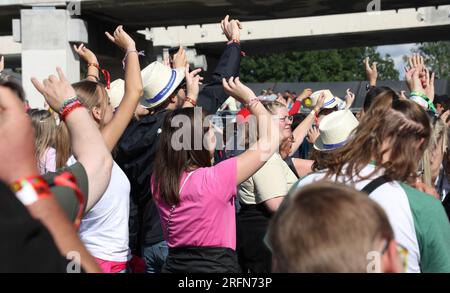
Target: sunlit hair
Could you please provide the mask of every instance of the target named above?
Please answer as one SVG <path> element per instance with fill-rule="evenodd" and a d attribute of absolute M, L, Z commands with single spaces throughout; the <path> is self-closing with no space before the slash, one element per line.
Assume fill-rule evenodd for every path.
<path fill-rule="evenodd" d="M 422 181 L 429 186 L 433 186 L 434 184 L 433 180 L 434 180 L 431 167 L 431 163 L 433 154 L 435 150 L 439 147 L 441 148 L 442 154 L 444 154 L 447 147 L 447 132 L 448 134 L 447 128 L 444 122 L 440 119 L 436 119 L 433 124 L 432 131 L 429 144 L 423 155 L 422 160 L 421 158 L 419 169 L 419 173 L 423 173 L 422 176 Z"/>
<path fill-rule="evenodd" d="M 42 159 L 46 152 L 50 148 L 55 148 L 56 140 L 57 127 L 55 119 L 49 111 L 45 110 L 34 110 L 30 114 L 35 135 L 35 154 L 38 164 L 41 164 Z M 42 170 L 44 166 L 43 166 L 39 166 Z"/>
<path fill-rule="evenodd" d="M 277 114 L 276 113 L 276 110 L 282 108 L 286 108 L 286 105 L 280 102 L 276 101 L 263 101 L 262 103 L 267 110 L 273 115 Z"/>
<path fill-rule="evenodd" d="M 70 137 L 70 134 L 66 124 L 62 121 L 57 128 L 56 145 L 56 169 L 60 168 L 65 167 L 70 156 L 72 152 Z"/>
<path fill-rule="evenodd" d="M 331 152 L 326 161 L 318 161 L 318 165 L 327 169 L 327 178 L 336 175 L 345 175 L 355 181 L 354 175 L 360 175 L 361 170 L 370 163 L 373 158 L 376 165 L 374 172 L 365 177 L 359 176 L 361 180 L 368 178 L 384 167 L 384 175 L 392 180 L 396 180 L 413 183 L 417 176 L 417 169 L 418 163 L 428 145 L 431 133 L 430 121 L 425 111 L 414 102 L 407 100 L 399 100 L 395 93 L 388 93 L 382 97 L 378 98 L 361 120 L 359 126 L 355 129 L 352 139 L 343 147 Z M 383 164 L 383 156 L 390 151 L 390 158 Z"/>
<path fill-rule="evenodd" d="M 209 130 L 209 127 L 195 126 L 196 120 L 194 119 L 195 113 L 195 108 L 182 108 L 171 111 L 165 116 L 160 136 L 158 149 L 155 156 L 154 168 L 152 182 L 152 189 L 160 192 L 156 192 L 161 196 L 156 200 L 161 200 L 169 205 L 175 205 L 179 203 L 179 190 L 181 177 L 184 172 L 188 172 L 203 167 L 210 167 L 212 158 L 208 148 L 207 150 L 202 142 L 201 149 L 196 149 L 195 142 L 195 138 L 200 137 L 202 139 Z M 191 139 L 189 141 L 181 143 L 186 143 L 188 147 L 180 150 L 174 149 L 174 145 L 172 139 L 173 135 L 183 131 L 182 139 Z M 173 120 L 183 116 L 189 118 L 189 130 L 183 122 L 177 126 L 172 126 Z M 204 122 L 205 112 L 202 112 L 200 123 Z M 187 130 L 189 133 L 185 133 L 183 129 Z"/>
<path fill-rule="evenodd" d="M 88 80 L 82 80 L 82 81 L 72 84 L 75 90 L 77 95 L 85 107 L 91 112 L 96 107 L 100 109 L 102 117 L 98 122 L 101 128 L 104 126 L 104 116 L 107 109 L 109 103 L 109 99 L 104 85 L 100 83 Z"/>

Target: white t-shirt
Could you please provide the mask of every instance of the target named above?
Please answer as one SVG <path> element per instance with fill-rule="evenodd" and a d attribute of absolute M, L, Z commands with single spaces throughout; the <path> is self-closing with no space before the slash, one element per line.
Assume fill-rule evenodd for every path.
<path fill-rule="evenodd" d="M 114 161 L 113 164 L 111 178 L 108 186 L 105 192 L 100 199 L 84 216 L 81 222 L 79 233 L 80 238 L 90 253 L 95 257 L 106 261 L 125 262 L 129 260 L 131 256 L 129 246 L 129 228 L 128 224 L 129 220 L 130 198 L 130 183 L 126 175 Z M 77 161 L 72 157 L 68 160 L 68 165 L 72 165 Z"/>
<path fill-rule="evenodd" d="M 421 192 L 405 184 L 394 181 L 382 185 L 370 194 L 370 198 L 377 202 L 385 211 L 393 229 L 396 242 L 408 250 L 407 272 L 450 272 L 450 253 L 448 247 L 448 243 L 450 243 L 450 225 L 441 203 L 431 196 Z M 355 179 L 356 183 L 350 183 L 349 178 L 339 177 L 337 181 L 335 176 L 327 180 L 342 182 L 359 190 L 362 189 L 373 180 L 382 175 L 383 171 L 379 170 L 378 172 L 370 176 L 370 179 L 363 180 Z M 326 172 L 316 172 L 308 175 L 304 177 L 295 184 L 289 194 L 301 187 L 324 178 Z M 372 173 L 375 169 L 375 165 L 369 164 L 361 171 L 360 176 L 365 177 Z"/>

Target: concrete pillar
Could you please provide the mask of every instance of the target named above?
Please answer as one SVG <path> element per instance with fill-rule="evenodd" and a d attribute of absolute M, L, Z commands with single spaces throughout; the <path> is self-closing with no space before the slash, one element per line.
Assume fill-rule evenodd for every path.
<path fill-rule="evenodd" d="M 31 77 L 35 77 L 42 80 L 52 74 L 56 74 L 56 67 L 60 65 L 70 82 L 75 82 L 80 80 L 80 64 L 75 52 L 72 50 L 70 42 L 87 42 L 87 28 L 85 23 L 78 19 L 72 19 L 67 10 L 63 9 L 56 9 L 52 7 L 46 7 L 35 9 L 21 9 L 20 39 L 22 43 L 22 83 L 31 107 L 36 108 L 42 108 L 44 105 L 44 100 L 31 83 Z"/>

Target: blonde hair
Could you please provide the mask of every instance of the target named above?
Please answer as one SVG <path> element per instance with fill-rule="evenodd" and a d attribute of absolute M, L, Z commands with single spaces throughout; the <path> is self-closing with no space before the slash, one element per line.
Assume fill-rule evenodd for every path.
<path fill-rule="evenodd" d="M 353 138 L 344 147 L 329 152 L 329 156 L 323 160 L 317 159 L 318 165 L 327 169 L 327 177 L 344 175 L 348 178 L 352 178 L 356 175 L 360 175 L 361 170 L 368 165 L 373 157 L 377 166 L 373 172 L 366 176 L 360 176 L 361 180 L 368 178 L 383 168 L 385 176 L 392 180 L 397 180 L 403 182 L 414 183 L 417 177 L 418 163 L 428 145 L 431 133 L 430 121 L 426 113 L 419 105 L 412 101 L 395 99 L 390 93 L 377 100 L 363 117 L 359 125 L 354 131 Z M 391 151 L 389 160 L 383 163 L 383 156 L 390 150 Z M 389 150 L 383 150 L 384 142 L 390 142 Z"/>
<path fill-rule="evenodd" d="M 423 170 L 422 178 L 422 182 L 430 186 L 434 186 L 432 170 L 431 169 L 431 161 L 433 153 L 436 148 L 441 147 L 442 149 L 442 154 L 444 155 L 447 148 L 448 141 L 447 132 L 447 127 L 441 119 L 437 119 L 433 125 L 429 145 L 425 151 L 421 160 L 419 169 Z M 442 139 L 442 143 L 440 146 L 439 143 Z"/>
<path fill-rule="evenodd" d="M 33 127 L 35 132 L 35 156 L 41 169 L 41 160 L 48 148 L 55 148 L 56 137 L 57 129 L 56 120 L 50 112 L 46 110 L 35 110 L 30 113 L 31 118 Z"/>
<path fill-rule="evenodd" d="M 107 107 L 109 103 L 109 98 L 105 89 L 104 85 L 100 83 L 88 80 L 85 80 L 72 84 L 75 90 L 78 97 L 85 107 L 91 112 L 96 107 L 100 109 L 102 116 L 99 122 L 101 129 L 104 125 L 104 117 Z"/>

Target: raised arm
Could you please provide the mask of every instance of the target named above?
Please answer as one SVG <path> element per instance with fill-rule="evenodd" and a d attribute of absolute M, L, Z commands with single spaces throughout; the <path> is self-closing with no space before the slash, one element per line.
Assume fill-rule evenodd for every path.
<path fill-rule="evenodd" d="M 302 122 L 297 126 L 293 132 L 294 141 L 291 147 L 290 154 L 288 155 L 291 155 L 296 152 L 302 143 L 304 139 L 307 135 L 308 131 L 311 127 L 314 121 L 316 113 L 318 113 L 322 107 L 324 103 L 325 97 L 323 92 L 322 92 L 314 108 Z"/>
<path fill-rule="evenodd" d="M 369 57 L 366 57 L 364 61 L 366 76 L 367 79 L 369 83 L 369 86 L 375 87 L 377 82 L 378 75 L 377 68 L 377 63 L 375 62 L 373 62 L 371 66 L 369 62 Z"/>
<path fill-rule="evenodd" d="M 258 132 L 259 138 L 257 142 L 241 155 L 237 156 L 237 185 L 246 180 L 265 164 L 270 157 L 275 153 L 279 146 L 280 140 L 280 136 L 276 119 L 272 119 L 272 117 L 253 92 L 253 91 L 239 81 L 239 78 L 230 78 L 227 82 L 224 78 L 223 82 L 223 86 L 226 92 L 241 102 L 249 105 L 249 108 L 252 114 L 255 115 L 258 122 Z"/>
<path fill-rule="evenodd" d="M 76 53 L 86 62 L 87 66 L 87 74 L 86 79 L 97 82 L 99 81 L 99 76 L 100 72 L 98 60 L 96 56 L 92 51 L 87 48 L 86 48 L 84 44 L 81 44 L 77 47 L 75 44 L 73 47 Z"/>
<path fill-rule="evenodd" d="M 135 43 L 131 37 L 123 30 L 122 26 L 118 26 L 112 37 L 107 31 L 106 36 L 114 43 L 125 52 L 126 56 L 125 79 L 125 87 L 124 96 L 119 106 L 116 110 L 113 118 L 101 131 L 108 149 L 112 151 L 128 125 L 134 114 L 136 108 L 143 93 L 143 88 L 138 53 L 136 49 Z"/>
<path fill-rule="evenodd" d="M 242 26 L 238 20 L 229 20 L 228 14 L 221 22 L 221 27 L 223 32 L 227 38 L 228 42 L 226 47 L 220 58 L 212 76 L 212 81 L 204 86 L 198 97 L 197 105 L 202 107 L 207 112 L 213 115 L 229 96 L 224 90 L 222 83 L 223 78 L 228 79 L 231 77 L 238 77 L 239 75 L 241 57 L 240 34 L 240 30 Z"/>
<path fill-rule="evenodd" d="M 112 167 L 112 159 L 110 151 L 106 147 L 104 140 L 95 123 L 88 112 L 85 108 L 77 108 L 69 115 L 65 121 L 70 133 L 73 154 L 82 165 L 86 171 L 88 179 L 89 191 L 88 201 L 86 205 L 87 212 L 101 197 L 109 183 Z M 59 113 L 62 106 L 65 101 L 76 96 L 75 91 L 65 77 L 61 69 L 57 68 L 59 79 L 52 75 L 41 84 L 37 79 L 33 78 L 32 81 L 34 85 L 44 96 L 47 102 L 53 110 Z"/>
<path fill-rule="evenodd" d="M 186 92 L 187 98 L 183 104 L 183 108 L 192 107 L 196 106 L 196 104 L 199 92 L 199 86 L 203 78 L 197 74 L 200 74 L 201 68 L 189 72 L 189 66 L 186 66 L 185 71 L 187 94 Z"/>
<path fill-rule="evenodd" d="M 74 251 L 79 253 L 82 267 L 88 272 L 101 272 L 93 257 L 88 252 L 80 240 L 74 228 L 59 205 L 50 192 L 47 184 L 39 175 L 33 149 L 34 143 L 33 139 L 34 137 L 31 122 L 29 118 L 23 110 L 23 107 L 18 97 L 13 94 L 8 88 L 0 87 L 0 134 L 3 140 L 0 144 L 0 160 L 3 162 L 0 165 L 0 179 L 13 186 L 17 196 L 27 208 L 33 218 L 37 219 L 48 229 L 60 252 L 63 256 L 67 256 L 69 252 Z"/>
<path fill-rule="evenodd" d="M 345 110 L 349 110 L 351 107 L 355 99 L 355 95 L 354 94 L 351 90 L 352 89 L 347 89 L 345 99 L 346 104 L 345 106 Z"/>

